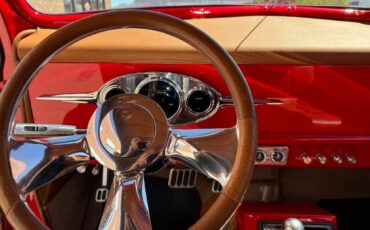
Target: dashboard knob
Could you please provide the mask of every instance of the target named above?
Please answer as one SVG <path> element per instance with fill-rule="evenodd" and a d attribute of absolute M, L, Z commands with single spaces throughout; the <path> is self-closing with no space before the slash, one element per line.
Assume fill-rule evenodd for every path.
<path fill-rule="evenodd" d="M 287 159 L 285 159 L 286 157 L 284 152 L 280 151 L 275 151 L 272 153 L 272 157 L 271 157 L 273 162 L 279 163 L 284 161 Z"/>
<path fill-rule="evenodd" d="M 348 155 L 346 158 L 349 163 L 352 164 L 356 164 L 357 162 L 356 156 L 355 158 L 353 155 Z"/>
<path fill-rule="evenodd" d="M 335 153 L 332 157 L 332 159 L 333 159 L 335 163 L 340 164 L 344 163 L 343 162 L 343 158 L 340 156 L 336 154 Z"/>
<path fill-rule="evenodd" d="M 326 164 L 327 162 L 327 157 L 319 153 L 316 155 L 316 157 L 320 163 L 321 164 Z"/>
<path fill-rule="evenodd" d="M 303 230 L 305 229 L 303 223 L 299 220 L 295 218 L 289 218 L 284 221 L 284 230 Z"/>
<path fill-rule="evenodd" d="M 305 153 L 302 153 L 301 156 L 302 159 L 305 164 L 310 164 L 312 162 L 312 158 Z"/>
<path fill-rule="evenodd" d="M 76 171 L 81 174 L 84 174 L 86 172 L 86 168 L 88 167 L 84 166 L 80 166 L 78 167 L 77 167 Z"/>
<path fill-rule="evenodd" d="M 266 153 L 264 151 L 260 150 L 258 150 L 256 154 L 256 161 L 257 163 L 261 163 L 265 161 L 266 159 Z"/>

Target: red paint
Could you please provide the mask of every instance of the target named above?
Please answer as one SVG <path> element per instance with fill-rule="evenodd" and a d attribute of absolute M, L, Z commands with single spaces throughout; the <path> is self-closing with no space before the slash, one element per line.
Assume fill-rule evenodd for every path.
<path fill-rule="evenodd" d="M 336 217 L 332 214 L 326 211 L 312 205 L 303 204 L 297 203 L 260 203 L 248 202 L 243 204 L 238 210 L 236 217 L 239 230 L 253 230 L 258 229 L 258 225 L 260 221 L 277 221 L 281 222 L 291 217 L 296 218 L 304 222 L 329 223 L 334 225 L 334 230 L 337 229 L 336 222 Z"/>
<path fill-rule="evenodd" d="M 37 201 L 34 193 L 30 193 L 26 198 L 26 200 L 29 206 L 33 212 L 36 217 L 41 221 L 43 220 L 41 214 L 39 210 L 38 202 Z"/>
<path fill-rule="evenodd" d="M 9 39 L 8 32 L 5 22 L 3 19 L 2 15 L 0 13 L 0 42 L 3 49 L 4 54 L 5 58 L 4 65 L 4 69 L 2 69 L 4 78 L 5 79 L 2 80 L 7 79 L 14 67 L 13 68 L 12 57 L 12 53 L 11 40 Z M 1 83 L 0 84 L 0 89 L 1 87 Z"/>
<path fill-rule="evenodd" d="M 35 28 L 36 28 L 36 25 L 32 25 L 28 22 L 19 14 L 15 11 L 14 7 L 10 4 L 12 2 L 10 1 L 4 0 L 0 0 L 0 12 L 1 16 L 3 19 L 6 26 L 6 31 L 2 28 L 0 28 L 2 31 L 1 33 L 5 31 L 8 35 L 8 39 L 10 39 L 12 43 L 14 38 L 19 32 L 20 32 L 26 29 Z"/>

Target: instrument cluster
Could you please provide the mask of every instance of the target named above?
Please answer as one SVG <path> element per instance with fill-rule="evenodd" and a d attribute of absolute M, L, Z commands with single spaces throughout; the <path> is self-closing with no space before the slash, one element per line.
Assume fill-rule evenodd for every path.
<path fill-rule="evenodd" d="M 141 94 L 149 97 L 159 104 L 167 116 L 169 123 L 173 126 L 199 122 L 206 119 L 214 114 L 221 106 L 232 105 L 232 101 L 230 97 L 223 96 L 214 89 L 201 81 L 192 77 L 180 74 L 168 72 L 145 72 L 126 75 L 116 78 L 103 85 L 97 93 L 97 104 L 100 104 L 109 98 L 118 94 L 127 93 Z"/>

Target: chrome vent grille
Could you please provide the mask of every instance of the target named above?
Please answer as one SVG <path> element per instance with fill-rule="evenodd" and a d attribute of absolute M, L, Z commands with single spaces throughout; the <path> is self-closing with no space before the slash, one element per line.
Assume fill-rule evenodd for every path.
<path fill-rule="evenodd" d="M 169 181 L 168 179 L 168 184 L 170 188 L 179 189 L 187 189 L 194 188 L 196 183 L 197 175 L 197 171 L 190 169 L 183 169 L 173 168 L 170 170 Z"/>
<path fill-rule="evenodd" d="M 216 193 L 220 193 L 222 190 L 222 185 L 218 182 L 214 180 L 212 184 L 212 192 Z"/>
<path fill-rule="evenodd" d="M 304 225 L 304 229 L 307 230 L 333 230 L 334 228 L 334 226 L 330 223 L 303 223 Z M 283 223 L 275 222 L 261 222 L 260 221 L 258 230 L 284 230 Z"/>

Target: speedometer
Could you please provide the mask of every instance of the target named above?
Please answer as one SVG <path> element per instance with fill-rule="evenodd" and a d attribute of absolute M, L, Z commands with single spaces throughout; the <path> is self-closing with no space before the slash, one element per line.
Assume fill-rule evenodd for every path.
<path fill-rule="evenodd" d="M 161 80 L 157 80 L 155 81 L 151 81 L 146 83 L 139 88 L 138 93 L 149 97 L 158 103 L 161 107 L 165 113 L 167 118 L 170 118 L 175 115 L 178 110 L 179 110 L 180 104 L 180 97 L 179 93 L 173 85 L 166 81 Z"/>

